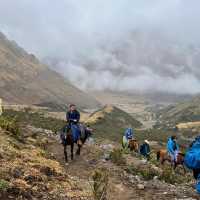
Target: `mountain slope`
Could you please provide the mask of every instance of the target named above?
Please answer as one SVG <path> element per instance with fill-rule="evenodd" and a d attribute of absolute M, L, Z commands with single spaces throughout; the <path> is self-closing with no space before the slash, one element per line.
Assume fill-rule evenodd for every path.
<path fill-rule="evenodd" d="M 179 123 L 184 123 L 189 122 L 200 121 L 200 97 L 198 96 L 192 99 L 192 100 L 172 105 L 158 111 L 157 115 L 160 122 L 160 123 L 165 124 L 167 124 L 171 127 L 176 125 Z"/>
<path fill-rule="evenodd" d="M 33 55 L 27 53 L 14 42 L 8 40 L 4 35 L 0 33 L 0 96 L 6 101 L 11 103 L 24 104 L 32 104 L 49 105 L 55 107 L 62 107 L 65 105 L 73 102 L 82 108 L 95 108 L 99 106 L 99 103 L 94 99 L 88 95 L 79 90 L 73 86 L 59 74 L 51 70 L 46 66 L 40 63 L 38 59 Z"/>
<path fill-rule="evenodd" d="M 113 106 L 105 106 L 104 108 L 98 111 L 91 115 L 87 122 L 89 124 L 95 129 L 95 136 L 113 140 L 117 140 L 117 141 L 121 139 L 125 129 L 129 127 L 136 128 L 138 128 L 142 126 L 142 125 L 139 121 L 135 120 L 132 116 L 118 108 Z"/>

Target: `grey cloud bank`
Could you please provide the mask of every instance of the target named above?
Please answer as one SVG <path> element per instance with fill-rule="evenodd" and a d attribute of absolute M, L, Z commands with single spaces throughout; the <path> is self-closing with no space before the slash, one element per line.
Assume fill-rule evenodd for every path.
<path fill-rule="evenodd" d="M 83 89 L 109 89 L 116 90 L 163 91 L 183 94 L 188 93 L 192 94 L 199 93 L 200 89 L 200 52 L 199 48 L 200 40 L 199 36 L 200 32 L 199 20 L 200 18 L 200 1 L 196 0 L 187 1 L 185 0 L 112 0 L 62 0 L 58 1 L 44 0 L 21 0 L 17 1 L 9 0 L 0 0 L 0 30 L 4 32 L 9 38 L 14 40 L 27 50 L 34 53 L 64 75 L 77 86 Z"/>

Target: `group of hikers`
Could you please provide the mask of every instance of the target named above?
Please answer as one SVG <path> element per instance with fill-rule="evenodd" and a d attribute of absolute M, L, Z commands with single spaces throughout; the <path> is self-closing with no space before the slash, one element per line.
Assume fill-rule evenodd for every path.
<path fill-rule="evenodd" d="M 197 180 L 196 187 L 197 192 L 200 194 L 200 136 L 196 137 L 194 141 L 190 144 L 185 154 L 181 154 L 179 146 L 177 142 L 177 137 L 173 135 L 174 136 L 169 137 L 166 146 L 168 155 L 169 155 L 172 165 L 176 165 L 178 161 L 178 156 L 179 154 L 184 155 L 183 162 L 182 164 L 186 166 L 188 168 L 193 171 L 193 175 L 196 180 Z M 124 134 L 122 144 L 124 148 L 130 148 L 129 143 L 130 145 L 130 142 L 135 140 L 136 141 L 134 138 L 134 134 L 132 128 L 127 128 Z M 139 148 L 139 153 L 143 156 L 148 160 L 150 159 L 151 150 L 150 148 L 150 144 L 148 140 L 144 140 L 144 142 Z"/>
<path fill-rule="evenodd" d="M 193 171 L 194 178 L 197 180 L 196 188 L 198 193 L 200 194 L 200 136 L 199 136 L 195 138 L 195 139 L 190 145 L 185 155 L 184 156 L 184 165 L 186 166 Z M 73 103 L 69 107 L 69 109 L 66 114 L 66 118 L 67 124 L 64 128 L 63 132 L 66 133 L 66 134 L 61 134 L 61 139 L 63 146 L 67 134 L 71 129 L 73 140 L 72 144 L 73 143 L 77 143 L 79 147 L 82 145 L 81 134 L 81 129 L 80 118 L 80 114 Z M 180 152 L 180 150 L 179 146 L 177 142 L 177 137 L 175 136 L 170 136 L 167 142 L 167 146 L 166 146 L 169 157 L 170 155 L 171 162 L 172 164 L 177 162 L 177 159 Z M 134 132 L 132 128 L 127 128 L 125 131 L 122 142 L 123 147 L 125 148 L 129 148 L 130 141 L 135 141 Z M 142 143 L 138 149 L 139 153 L 143 156 L 148 160 L 150 159 L 151 150 L 150 146 L 150 142 L 148 140 L 144 140 L 143 145 Z M 89 133 L 85 135 L 91 135 L 90 133 L 92 130 L 89 126 L 85 126 L 85 127 L 84 131 Z"/>
<path fill-rule="evenodd" d="M 134 141 L 134 140 L 136 141 L 134 136 L 134 132 L 132 128 L 127 128 L 124 133 L 124 135 L 122 141 L 122 145 L 124 149 L 130 148 L 130 141 Z M 144 140 L 144 142 L 139 148 L 139 152 L 140 154 L 149 160 L 150 159 L 150 155 L 151 151 L 150 148 L 150 144 L 148 140 Z M 137 146 L 136 149 L 134 150 L 138 150 L 137 148 L 138 148 Z"/>

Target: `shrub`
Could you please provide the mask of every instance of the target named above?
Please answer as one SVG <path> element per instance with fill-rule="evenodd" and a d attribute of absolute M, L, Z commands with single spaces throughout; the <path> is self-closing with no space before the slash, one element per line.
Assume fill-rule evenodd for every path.
<path fill-rule="evenodd" d="M 12 119 L 7 117 L 1 116 L 0 119 L 0 127 L 5 130 L 11 132 L 14 136 L 19 137 L 20 135 L 20 129 L 18 124 L 15 119 L 15 118 Z"/>
<path fill-rule="evenodd" d="M 51 130 L 56 133 L 59 130 L 67 123 L 63 120 L 57 119 L 51 117 L 47 117 L 41 112 L 31 112 L 30 110 L 20 111 L 9 110 L 5 110 L 3 114 L 3 117 L 9 119 L 15 119 L 15 122 L 18 124 L 26 124 L 31 125 L 35 127 L 40 128 Z"/>
<path fill-rule="evenodd" d="M 107 200 L 107 192 L 108 180 L 109 180 L 108 176 L 108 172 L 104 169 L 98 169 L 97 171 L 96 169 L 92 177 L 93 183 L 93 191 L 94 199 L 97 200 Z"/>
<path fill-rule="evenodd" d="M 126 170 L 127 172 L 132 174 L 134 175 L 138 175 L 143 176 L 141 177 L 145 180 L 152 180 L 154 177 L 159 175 L 159 173 L 153 169 L 149 167 L 145 166 L 145 169 L 144 167 L 136 168 L 133 166 L 129 166 Z"/>
<path fill-rule="evenodd" d="M 9 185 L 10 184 L 6 181 L 2 179 L 0 179 L 0 191 L 6 191 L 8 189 Z"/>
<path fill-rule="evenodd" d="M 186 182 L 188 182 L 192 180 L 192 177 L 189 175 L 185 176 L 185 175 L 176 174 L 172 168 L 168 166 L 167 166 L 163 168 L 163 172 L 159 177 L 160 180 L 164 180 L 167 183 L 173 184 L 177 183 L 180 184 Z"/>
<path fill-rule="evenodd" d="M 124 157 L 123 156 L 123 151 L 119 149 L 115 149 L 111 152 L 110 157 L 112 162 L 118 165 L 124 165 L 126 162 Z"/>

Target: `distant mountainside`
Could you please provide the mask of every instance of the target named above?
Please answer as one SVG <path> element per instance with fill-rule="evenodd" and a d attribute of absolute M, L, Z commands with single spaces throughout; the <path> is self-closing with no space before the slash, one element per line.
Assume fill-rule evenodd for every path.
<path fill-rule="evenodd" d="M 200 121 L 200 96 L 198 96 L 192 99 L 192 100 L 172 105 L 158 111 L 157 114 L 159 122 L 158 124 L 162 124 L 167 126 L 169 127 L 173 127 L 180 123 L 184 123 L 191 122 Z"/>
<path fill-rule="evenodd" d="M 133 118 L 132 116 L 118 108 L 113 106 L 105 106 L 104 108 L 92 114 L 88 120 L 86 122 L 92 126 L 95 130 L 95 136 L 97 137 L 119 141 L 122 137 L 123 134 L 126 128 L 131 127 L 134 129 L 139 128 L 143 125 L 139 121 Z"/>
<path fill-rule="evenodd" d="M 33 55 L 28 53 L 17 45 L 14 41 L 10 41 L 0 32 L 0 97 L 4 100 L 11 103 L 24 104 L 33 104 L 52 107 L 56 108 L 60 108 L 72 102 L 76 104 L 81 108 L 95 108 L 99 107 L 99 103 L 95 99 L 91 97 L 87 94 L 81 91 L 72 85 L 59 74 L 51 70 L 45 65 L 44 65 Z"/>

